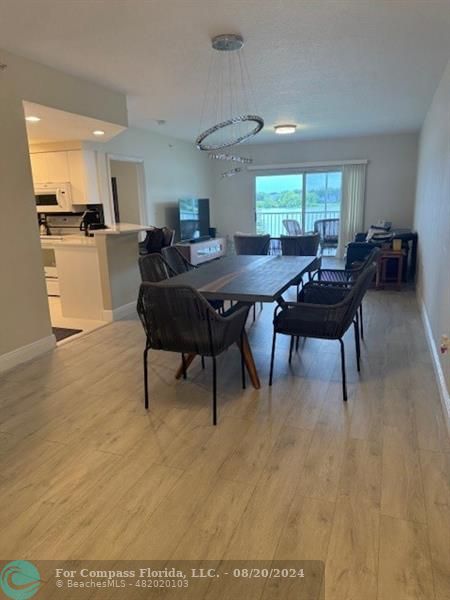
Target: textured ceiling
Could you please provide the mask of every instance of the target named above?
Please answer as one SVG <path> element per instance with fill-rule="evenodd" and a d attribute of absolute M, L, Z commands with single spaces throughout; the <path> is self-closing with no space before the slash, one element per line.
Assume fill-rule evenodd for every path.
<path fill-rule="evenodd" d="M 186 139 L 193 139 L 198 132 L 201 108 L 211 53 L 210 37 L 223 32 L 240 32 L 246 40 L 245 51 L 261 113 L 266 122 L 266 128 L 257 141 L 274 141 L 273 125 L 282 122 L 301 123 L 296 138 L 316 138 L 414 130 L 419 128 L 450 55 L 450 1 L 408 0 L 235 0 L 0 0 L 0 43 L 5 49 L 126 92 L 129 100 L 130 124 L 151 129 Z M 166 125 L 156 125 L 158 119 L 167 120 Z"/>

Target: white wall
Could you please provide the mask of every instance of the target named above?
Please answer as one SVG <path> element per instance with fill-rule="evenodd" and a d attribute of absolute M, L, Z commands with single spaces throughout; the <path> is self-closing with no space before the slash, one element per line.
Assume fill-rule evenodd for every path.
<path fill-rule="evenodd" d="M 138 163 L 126 161 L 122 161 L 110 160 L 111 176 L 116 178 L 120 221 L 124 223 L 140 224 L 139 188 L 138 179 L 139 175 L 138 170 Z"/>
<path fill-rule="evenodd" d="M 148 131 L 140 129 L 130 128 L 105 144 L 97 143 L 85 143 L 86 147 L 92 148 L 105 155 L 112 154 L 117 159 L 121 156 L 138 158 L 144 161 L 147 208 L 146 224 L 160 226 L 166 225 L 175 227 L 177 219 L 177 203 L 179 198 L 190 196 L 212 197 L 212 173 L 210 161 L 206 156 L 196 149 L 193 143 L 181 141 Z"/>
<path fill-rule="evenodd" d="M 326 140 L 288 142 L 284 143 L 243 145 L 238 149 L 242 155 L 253 157 L 255 165 L 259 165 L 364 159 L 368 159 L 366 204 L 365 209 L 365 225 L 368 226 L 381 218 L 392 221 L 395 226 L 411 227 L 413 222 L 417 156 L 417 133 L 395 135 L 385 135 Z M 214 223 L 221 235 L 231 235 L 236 231 L 252 232 L 255 228 L 254 215 L 254 184 L 255 172 L 242 173 L 229 178 L 220 179 L 220 173 L 229 166 L 223 162 L 215 161 Z"/>
<path fill-rule="evenodd" d="M 415 216 L 415 226 L 419 234 L 419 283 L 418 290 L 419 298 L 423 301 L 430 323 L 435 344 L 437 348 L 442 334 L 450 335 L 450 270 L 449 266 L 450 250 L 450 63 L 449 63 L 435 95 L 423 126 L 420 138 L 416 205 Z M 440 357 L 442 367 L 448 389 L 450 389 L 450 358 L 448 354 Z"/>
<path fill-rule="evenodd" d="M 22 100 L 40 103 L 60 109 L 126 125 L 126 100 L 123 95 L 12 55 L 0 50 L 0 61 L 8 65 L 7 70 L 0 73 L 0 206 L 2 215 L 0 221 L 0 274 L 1 282 L 0 305 L 0 370 L 19 361 L 25 356 L 30 357 L 30 351 L 24 352 L 24 347 L 35 346 L 51 336 L 51 330 L 42 263 Z"/>

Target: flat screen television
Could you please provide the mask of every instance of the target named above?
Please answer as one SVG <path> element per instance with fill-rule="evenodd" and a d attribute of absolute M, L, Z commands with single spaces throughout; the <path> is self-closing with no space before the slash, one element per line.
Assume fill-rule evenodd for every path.
<path fill-rule="evenodd" d="M 180 237 L 180 241 L 190 241 L 194 242 L 203 239 L 209 239 L 210 218 L 209 205 L 209 199 L 205 198 L 190 198 L 179 200 L 179 215 Z"/>

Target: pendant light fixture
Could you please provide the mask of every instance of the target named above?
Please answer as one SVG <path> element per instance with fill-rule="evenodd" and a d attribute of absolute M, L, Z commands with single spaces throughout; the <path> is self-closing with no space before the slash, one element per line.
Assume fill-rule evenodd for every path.
<path fill-rule="evenodd" d="M 253 159 L 240 156 L 230 151 L 224 151 L 254 136 L 261 131 L 264 125 L 264 119 L 256 114 L 255 99 L 251 83 L 250 76 L 243 49 L 244 41 L 241 35 L 235 34 L 223 34 L 212 38 L 212 53 L 200 123 L 200 133 L 194 142 L 199 150 L 208 152 L 211 159 L 236 162 L 242 165 L 250 164 Z M 231 176 L 242 171 L 242 167 L 237 167 L 224 172 L 222 176 Z"/>

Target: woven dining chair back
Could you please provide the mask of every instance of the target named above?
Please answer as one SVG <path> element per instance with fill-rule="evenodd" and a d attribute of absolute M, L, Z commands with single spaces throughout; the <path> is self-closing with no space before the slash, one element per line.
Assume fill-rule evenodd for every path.
<path fill-rule="evenodd" d="M 267 255 L 269 250 L 270 240 L 270 235 L 256 235 L 234 234 L 234 242 L 235 250 L 237 255 Z"/>
<path fill-rule="evenodd" d="M 175 274 L 159 253 L 153 253 L 139 257 L 139 266 L 142 282 L 151 282 L 155 283 L 167 279 Z"/>
<path fill-rule="evenodd" d="M 187 260 L 176 246 L 170 246 L 162 249 L 162 255 L 167 264 L 168 264 L 174 273 L 178 275 L 194 269 L 195 267 Z"/>
<path fill-rule="evenodd" d="M 282 255 L 289 256 L 316 256 L 319 248 L 320 236 L 319 234 L 309 234 L 311 235 L 281 236 L 281 241 Z"/>

